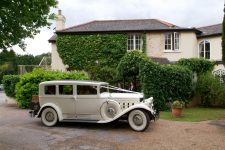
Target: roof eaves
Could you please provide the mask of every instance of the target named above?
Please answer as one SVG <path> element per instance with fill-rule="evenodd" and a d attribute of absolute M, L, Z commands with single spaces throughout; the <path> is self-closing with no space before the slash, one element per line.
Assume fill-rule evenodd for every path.
<path fill-rule="evenodd" d="M 216 36 L 221 36 L 223 34 L 221 33 L 216 33 L 212 34 L 207 34 L 203 35 L 205 34 L 201 35 L 198 35 L 197 38 L 202 38 Z"/>

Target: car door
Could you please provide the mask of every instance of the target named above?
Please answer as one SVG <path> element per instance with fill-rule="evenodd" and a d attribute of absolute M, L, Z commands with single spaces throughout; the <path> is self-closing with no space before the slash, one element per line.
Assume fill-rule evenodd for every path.
<path fill-rule="evenodd" d="M 99 89 L 97 85 L 77 85 L 76 89 L 77 89 L 75 108 L 76 108 L 75 111 L 77 115 L 98 115 L 101 113 L 99 112 L 101 105 L 101 99 L 99 99 L 99 93 L 98 89 Z"/>
<path fill-rule="evenodd" d="M 66 115 L 66 118 L 70 118 L 74 116 L 75 114 L 75 102 L 74 95 L 75 91 L 74 89 L 74 85 L 70 84 L 61 84 L 63 85 L 58 85 L 58 96 L 56 98 L 57 105 L 58 105 L 62 112 L 65 117 Z"/>

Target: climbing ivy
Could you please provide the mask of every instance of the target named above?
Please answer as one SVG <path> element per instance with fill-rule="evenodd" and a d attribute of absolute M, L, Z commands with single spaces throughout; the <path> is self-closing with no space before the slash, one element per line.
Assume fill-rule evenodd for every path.
<path fill-rule="evenodd" d="M 68 65 L 70 70 L 84 70 L 89 73 L 92 80 L 96 80 L 107 81 L 111 83 L 115 82 L 116 72 L 116 68 L 120 60 L 124 55 L 127 51 L 127 34 L 104 34 L 82 35 L 58 35 L 57 41 L 57 45 L 59 54 L 62 59 L 64 64 Z"/>

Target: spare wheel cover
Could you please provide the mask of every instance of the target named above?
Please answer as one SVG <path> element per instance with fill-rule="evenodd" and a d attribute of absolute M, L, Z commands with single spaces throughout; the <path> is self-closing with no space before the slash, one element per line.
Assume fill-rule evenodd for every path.
<path fill-rule="evenodd" d="M 113 118 L 120 113 L 121 113 L 121 109 L 119 103 L 115 101 L 110 100 L 110 101 L 105 102 L 102 104 L 101 111 L 101 115 L 104 120 L 108 120 Z"/>

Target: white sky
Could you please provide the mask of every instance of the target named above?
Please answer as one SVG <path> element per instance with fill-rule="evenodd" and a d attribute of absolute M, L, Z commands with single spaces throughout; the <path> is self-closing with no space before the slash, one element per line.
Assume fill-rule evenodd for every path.
<path fill-rule="evenodd" d="M 204 26 L 221 23 L 223 19 L 223 12 L 224 0 L 58 0 L 59 2 L 58 8 L 59 7 L 66 18 L 66 27 L 83 23 L 94 20 L 126 19 L 150 19 L 155 18 L 170 22 L 176 25 L 186 27 L 195 27 Z M 51 51 L 51 46 L 48 42 L 48 40 L 53 34 L 55 25 L 54 22 L 51 28 L 52 29 L 42 28 L 40 34 L 36 35 L 34 39 L 25 39 L 27 45 L 26 52 L 24 52 L 17 47 L 13 47 L 15 51 L 20 54 L 31 54 L 36 55 L 49 52 Z M 51 11 L 57 14 L 57 8 Z"/>

